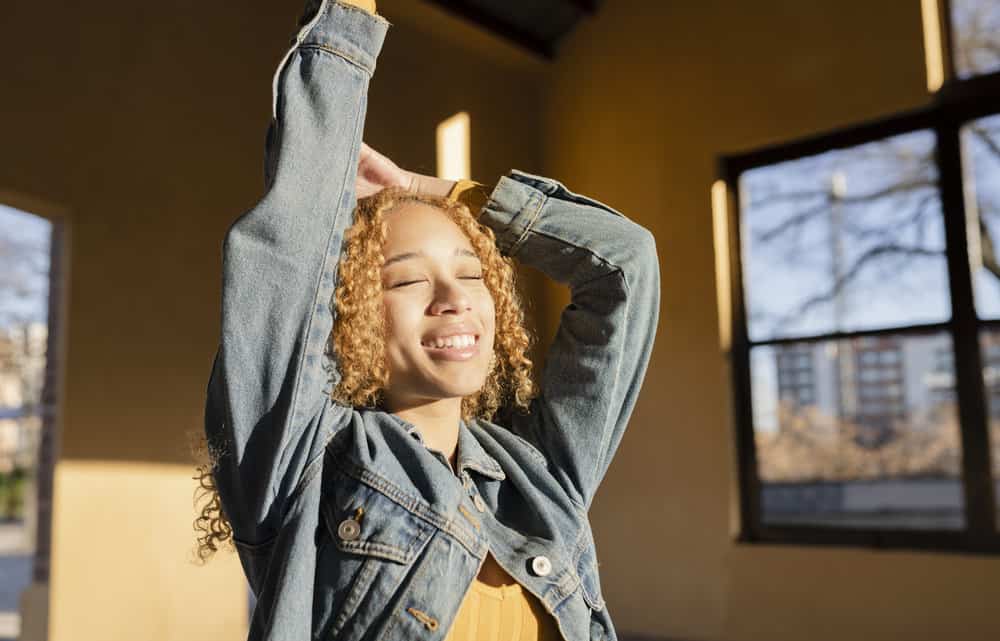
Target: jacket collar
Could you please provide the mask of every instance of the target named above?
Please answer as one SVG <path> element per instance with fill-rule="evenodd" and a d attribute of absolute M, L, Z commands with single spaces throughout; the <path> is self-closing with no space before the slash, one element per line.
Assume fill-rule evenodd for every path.
<path fill-rule="evenodd" d="M 506 476 L 499 464 L 483 448 L 470 427 L 463 419 L 459 421 L 459 434 L 456 449 L 457 470 L 453 471 L 458 477 L 466 469 L 470 469 L 496 480 L 504 480 Z M 422 435 L 417 427 L 394 414 L 390 414 L 406 431 L 411 436 L 426 446 Z"/>
<path fill-rule="evenodd" d="M 496 480 L 504 480 L 506 476 L 499 464 L 483 448 L 477 439 L 473 431 L 462 419 L 459 426 L 459 434 L 457 446 L 457 474 L 460 475 L 466 469 L 474 470 L 486 476 Z"/>

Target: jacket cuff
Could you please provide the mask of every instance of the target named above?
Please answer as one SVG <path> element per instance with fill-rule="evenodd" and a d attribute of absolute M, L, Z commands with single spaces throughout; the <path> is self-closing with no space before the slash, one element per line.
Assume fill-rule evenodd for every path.
<path fill-rule="evenodd" d="M 520 248 L 540 213 L 547 196 L 541 191 L 522 179 L 530 175 L 512 169 L 509 175 L 502 177 L 492 192 L 479 220 L 494 231 L 497 245 L 504 255 L 515 256 Z"/>
<path fill-rule="evenodd" d="M 355 64 L 370 75 L 375 72 L 376 60 L 381 50 L 390 23 L 382 17 L 357 6 L 334 0 L 323 0 L 313 4 L 318 4 L 310 19 L 301 28 L 296 37 L 296 43 L 300 46 L 311 46 L 326 50 Z M 311 15 L 308 8 L 307 15 Z"/>

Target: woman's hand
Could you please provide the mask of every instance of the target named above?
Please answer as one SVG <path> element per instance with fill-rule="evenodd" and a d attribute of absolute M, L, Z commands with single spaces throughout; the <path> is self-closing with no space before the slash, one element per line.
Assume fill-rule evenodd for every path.
<path fill-rule="evenodd" d="M 355 191 L 357 198 L 366 198 L 388 187 L 401 187 L 410 191 L 423 194 L 444 197 L 448 195 L 455 183 L 452 181 L 414 173 L 402 169 L 387 157 L 377 152 L 366 144 L 362 143 L 359 157 Z"/>
<path fill-rule="evenodd" d="M 387 157 L 377 152 L 366 144 L 362 143 L 359 156 L 357 176 L 355 186 L 356 197 L 360 199 L 373 195 L 385 188 L 398 186 L 410 190 L 414 181 L 411 173 L 400 169 L 394 162 Z"/>

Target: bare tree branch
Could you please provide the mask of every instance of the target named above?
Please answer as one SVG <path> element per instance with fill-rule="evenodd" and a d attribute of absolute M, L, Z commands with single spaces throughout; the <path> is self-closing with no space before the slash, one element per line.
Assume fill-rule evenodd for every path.
<path fill-rule="evenodd" d="M 774 240 L 788 231 L 807 222 L 812 218 L 827 211 L 835 200 L 846 205 L 853 205 L 871 202 L 902 193 L 927 188 L 936 188 L 937 184 L 936 180 L 924 178 L 901 182 L 891 185 L 877 191 L 835 199 L 829 192 L 825 192 L 825 201 L 820 205 L 805 210 L 789 217 L 771 228 L 757 232 L 757 242 L 766 243 Z"/>
<path fill-rule="evenodd" d="M 759 209 L 783 202 L 789 202 L 813 199 L 816 198 L 829 199 L 829 190 L 823 189 L 816 189 L 814 190 L 809 190 L 782 192 L 777 192 L 750 202 L 747 206 L 751 209 Z"/>
<path fill-rule="evenodd" d="M 990 131 L 981 125 L 971 125 L 968 130 L 981 141 L 988 150 L 1000 160 L 1000 143 L 993 139 Z"/>
<path fill-rule="evenodd" d="M 818 305 L 832 300 L 843 290 L 847 283 L 854 279 L 867 264 L 880 257 L 893 254 L 921 257 L 936 257 L 945 254 L 943 249 L 937 250 L 916 246 L 909 246 L 887 243 L 870 248 L 859 256 L 850 267 L 840 277 L 835 280 L 828 290 L 804 300 L 795 310 L 779 318 L 775 326 L 775 332 L 779 331 L 788 324 Z"/>
<path fill-rule="evenodd" d="M 939 196 L 936 191 L 924 195 L 917 204 L 912 215 L 905 220 L 894 225 L 885 224 L 865 226 L 851 222 L 843 223 L 844 230 L 856 239 L 881 238 L 898 237 L 900 231 L 923 222 L 927 214 L 932 210 L 931 206 L 940 202 Z"/>

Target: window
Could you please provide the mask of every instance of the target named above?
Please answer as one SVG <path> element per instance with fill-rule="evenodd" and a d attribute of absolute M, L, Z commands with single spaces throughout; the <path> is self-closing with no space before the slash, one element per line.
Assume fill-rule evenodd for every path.
<path fill-rule="evenodd" d="M 50 352 L 57 328 L 59 280 L 60 225 L 46 219 L 0 203 L 0 522 L 5 527 L 0 542 L 0 610 L 9 610 L 12 603 L 15 612 L 0 612 L 0 638 L 19 638 L 21 623 L 17 610 L 18 595 L 35 580 L 48 582 L 48 528 L 51 500 L 51 477 L 54 452 L 52 448 L 55 412 L 54 368 L 57 359 Z"/>
<path fill-rule="evenodd" d="M 958 550 L 977 553 L 1000 553 L 1000 150 L 1000 2 L 993 0 L 923 0 L 929 88 L 934 92 L 925 108 L 770 148 L 721 158 L 721 179 L 712 189 L 717 236 L 728 246 L 724 295 L 734 378 L 743 541 L 857 545 Z"/>

